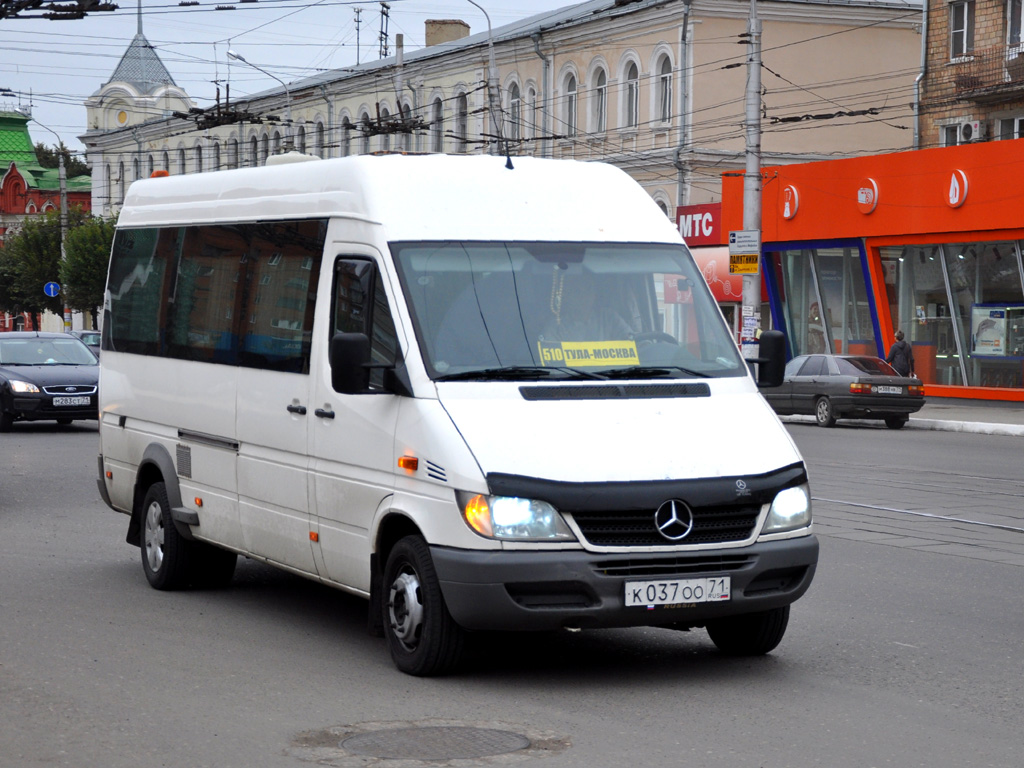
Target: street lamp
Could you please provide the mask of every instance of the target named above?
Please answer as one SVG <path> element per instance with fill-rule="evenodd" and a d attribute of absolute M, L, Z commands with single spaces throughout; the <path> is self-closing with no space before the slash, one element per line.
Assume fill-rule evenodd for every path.
<path fill-rule="evenodd" d="M 285 150 L 289 151 L 293 148 L 292 143 L 291 130 L 292 120 L 290 91 L 287 84 L 280 78 L 259 66 L 252 63 L 247 60 L 241 55 L 234 51 L 229 49 L 227 52 L 227 57 L 232 60 L 238 61 L 251 67 L 270 77 L 280 83 L 284 89 L 286 96 L 286 116 L 285 139 Z"/>
<path fill-rule="evenodd" d="M 33 121 L 38 125 L 53 134 L 58 139 L 57 147 L 59 174 L 59 197 L 60 209 L 59 213 L 60 227 L 60 254 L 62 264 L 66 259 L 66 252 L 65 245 L 68 227 L 68 211 L 67 180 L 64 156 L 62 151 L 63 143 L 59 135 L 52 129 L 27 115 Z M 64 294 L 64 305 L 63 318 L 65 333 L 71 329 L 71 313 L 66 301 L 66 288 Z"/>
<path fill-rule="evenodd" d="M 496 65 L 490 16 L 486 10 L 474 0 L 466 0 L 484 14 L 488 27 L 488 51 L 489 59 L 488 84 L 489 110 L 491 114 L 493 128 L 496 139 L 496 154 L 500 154 L 501 150 L 502 132 L 498 86 L 498 73 Z"/>

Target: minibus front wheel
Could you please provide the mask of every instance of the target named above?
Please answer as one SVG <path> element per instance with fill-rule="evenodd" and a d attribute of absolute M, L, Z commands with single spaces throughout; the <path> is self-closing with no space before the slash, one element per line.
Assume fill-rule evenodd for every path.
<path fill-rule="evenodd" d="M 421 536 L 413 535 L 400 539 L 390 552 L 384 572 L 382 603 L 385 636 L 393 661 L 400 670 L 411 675 L 424 676 L 444 674 L 457 667 L 464 644 L 464 632 L 451 616 L 446 606 L 428 546 Z"/>

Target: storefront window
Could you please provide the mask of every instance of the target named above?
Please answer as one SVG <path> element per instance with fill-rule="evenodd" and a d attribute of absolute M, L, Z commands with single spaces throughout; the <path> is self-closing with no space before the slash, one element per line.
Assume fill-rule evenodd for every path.
<path fill-rule="evenodd" d="M 878 350 L 859 246 L 847 246 L 778 251 L 769 255 L 779 290 L 782 312 L 793 356 L 825 352 L 876 355 Z"/>
<path fill-rule="evenodd" d="M 1024 352 L 1024 275 L 1018 242 L 1001 242 L 881 247 L 880 254 L 894 328 L 902 328 L 913 346 L 917 374 L 925 383 L 993 387 L 1021 387 Z"/>

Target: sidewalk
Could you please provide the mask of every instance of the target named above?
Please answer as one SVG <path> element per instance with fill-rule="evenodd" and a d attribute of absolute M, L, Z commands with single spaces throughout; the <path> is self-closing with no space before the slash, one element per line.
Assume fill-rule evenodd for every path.
<path fill-rule="evenodd" d="M 904 429 L 963 432 L 996 435 L 1024 437 L 1024 403 L 978 401 L 948 398 L 928 398 L 924 407 L 912 416 Z M 814 423 L 814 416 L 785 416 L 780 418 L 785 422 Z M 862 423 L 881 424 L 881 421 L 866 421 Z"/>

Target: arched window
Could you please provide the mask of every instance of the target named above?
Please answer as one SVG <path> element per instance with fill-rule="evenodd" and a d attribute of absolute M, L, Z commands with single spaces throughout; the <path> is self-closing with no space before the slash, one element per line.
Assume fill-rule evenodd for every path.
<path fill-rule="evenodd" d="M 203 168 L 203 152 L 201 146 L 197 145 L 194 149 L 195 171 L 197 173 L 202 173 L 204 169 Z"/>
<path fill-rule="evenodd" d="M 282 137 L 280 131 L 275 130 L 273 134 L 272 141 L 272 148 L 273 154 L 279 154 L 281 150 Z"/>
<path fill-rule="evenodd" d="M 299 126 L 296 130 L 296 149 L 301 153 L 306 154 L 306 132 L 304 126 Z"/>
<path fill-rule="evenodd" d="M 440 97 L 434 99 L 432 107 L 431 126 L 431 152 L 440 153 L 444 151 L 444 120 L 443 103 Z"/>
<path fill-rule="evenodd" d="M 345 116 L 342 121 L 341 150 L 342 157 L 346 157 L 349 156 L 351 152 L 351 134 L 353 127 L 349 117 Z"/>
<path fill-rule="evenodd" d="M 538 132 L 538 115 L 537 92 L 535 88 L 531 86 L 527 90 L 527 95 L 525 108 L 524 133 L 524 138 L 533 138 L 537 136 Z"/>
<path fill-rule="evenodd" d="M 661 58 L 658 69 L 657 94 L 658 117 L 661 122 L 666 123 L 672 121 L 672 65 L 669 57 L 666 55 Z"/>
<path fill-rule="evenodd" d="M 455 134 L 457 139 L 454 148 L 456 152 L 463 153 L 468 152 L 468 96 L 464 93 L 459 93 L 456 98 L 456 115 Z"/>
<path fill-rule="evenodd" d="M 177 157 L 178 173 L 182 175 L 186 174 L 186 157 L 184 148 L 179 148 L 177 152 Z"/>
<path fill-rule="evenodd" d="M 112 185 L 112 169 L 109 163 L 106 166 L 106 173 L 105 171 L 106 181 L 105 190 L 107 198 L 107 206 L 113 204 L 114 200 L 114 189 Z"/>
<path fill-rule="evenodd" d="M 368 113 L 364 112 L 360 119 L 360 129 L 362 133 L 360 153 L 363 154 L 368 154 L 370 151 L 370 118 Z"/>
<path fill-rule="evenodd" d="M 395 149 L 399 151 L 405 151 L 410 149 L 409 143 L 410 135 L 407 131 L 406 117 L 411 113 L 411 105 L 407 102 L 401 103 L 400 101 L 396 117 L 397 131 L 395 135 Z"/>
<path fill-rule="evenodd" d="M 322 158 L 326 157 L 325 152 L 326 148 L 325 139 L 325 127 L 323 123 L 317 121 L 315 131 L 315 155 Z"/>
<path fill-rule="evenodd" d="M 250 140 L 249 156 L 246 160 L 245 165 L 249 165 L 254 166 L 258 165 L 258 140 L 256 136 L 253 136 Z"/>
<path fill-rule="evenodd" d="M 141 177 L 141 173 L 140 162 L 138 158 L 133 158 L 132 163 L 132 181 L 137 180 Z"/>
<path fill-rule="evenodd" d="M 219 171 L 221 167 L 221 155 L 220 144 L 214 141 L 211 148 L 212 150 L 211 171 Z"/>
<path fill-rule="evenodd" d="M 125 190 L 126 186 L 125 181 L 125 168 L 123 162 L 119 162 L 118 169 L 118 193 L 117 197 L 118 203 L 123 203 L 125 195 Z"/>
<path fill-rule="evenodd" d="M 565 104 L 564 127 L 566 135 L 574 137 L 577 133 L 577 80 L 574 74 L 570 74 L 566 81 L 565 94 L 566 92 Z"/>
<path fill-rule="evenodd" d="M 147 155 L 147 177 L 151 177 L 154 171 L 154 158 L 152 154 Z"/>
<path fill-rule="evenodd" d="M 639 74 L 637 66 L 635 62 L 630 62 L 627 67 L 625 77 L 625 111 L 624 120 L 626 127 L 636 128 L 639 123 Z"/>
<path fill-rule="evenodd" d="M 514 141 L 518 141 L 521 137 L 522 106 L 520 89 L 517 83 L 512 83 L 509 88 L 509 115 L 508 138 Z"/>
<path fill-rule="evenodd" d="M 382 131 L 380 141 L 380 149 L 383 151 L 390 151 L 391 146 L 390 139 L 390 135 L 388 131 L 390 127 L 390 111 L 385 107 L 381 108 L 380 115 Z"/>
<path fill-rule="evenodd" d="M 232 138 L 228 142 L 228 156 L 227 160 L 229 168 L 235 169 L 239 167 L 238 142 L 237 140 Z"/>
<path fill-rule="evenodd" d="M 608 88 L 607 81 L 607 74 L 603 68 L 596 70 L 594 80 L 595 84 L 593 98 L 593 130 L 597 133 L 604 133 L 607 129 Z"/>
<path fill-rule="evenodd" d="M 162 153 L 162 170 L 170 172 L 170 165 L 169 152 L 165 149 Z"/>
<path fill-rule="evenodd" d="M 270 138 L 268 134 L 263 134 L 260 143 L 260 150 L 259 165 L 264 165 L 270 154 Z"/>

